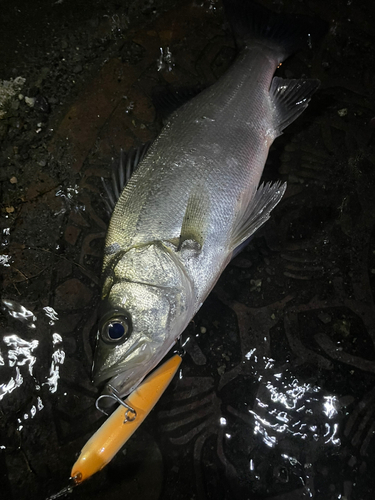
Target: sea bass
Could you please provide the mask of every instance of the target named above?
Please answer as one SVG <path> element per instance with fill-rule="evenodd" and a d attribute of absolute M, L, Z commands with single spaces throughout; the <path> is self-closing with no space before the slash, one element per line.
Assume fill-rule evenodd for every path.
<path fill-rule="evenodd" d="M 130 393 L 159 362 L 174 344 L 200 307 L 235 253 L 267 219 L 285 192 L 286 185 L 279 183 L 259 185 L 270 146 L 276 137 L 302 113 L 319 84 L 317 80 L 288 80 L 273 76 L 278 66 L 300 43 L 303 30 L 301 24 L 293 27 L 285 26 L 279 16 L 258 14 L 252 3 L 241 0 L 226 0 L 225 9 L 242 49 L 231 68 L 214 84 L 189 101 L 173 113 L 121 193 L 111 218 L 105 244 L 102 278 L 102 316 L 99 323 L 94 365 L 94 380 L 96 384 L 107 382 L 107 391 L 115 390 L 122 397 Z"/>

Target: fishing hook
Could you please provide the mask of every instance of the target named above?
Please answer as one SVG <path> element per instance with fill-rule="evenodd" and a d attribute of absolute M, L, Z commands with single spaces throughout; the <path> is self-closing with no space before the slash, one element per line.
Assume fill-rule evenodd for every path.
<path fill-rule="evenodd" d="M 135 409 L 129 405 L 119 397 L 116 390 L 111 386 L 109 386 L 112 392 L 111 394 L 105 394 L 98 397 L 95 403 L 96 408 L 107 416 L 109 416 L 107 412 L 100 407 L 99 401 L 104 398 L 109 398 L 113 400 L 121 405 L 126 408 L 126 410 L 123 423 L 134 421 L 137 415 L 137 413 Z M 132 416 L 129 416 L 131 412 Z"/>

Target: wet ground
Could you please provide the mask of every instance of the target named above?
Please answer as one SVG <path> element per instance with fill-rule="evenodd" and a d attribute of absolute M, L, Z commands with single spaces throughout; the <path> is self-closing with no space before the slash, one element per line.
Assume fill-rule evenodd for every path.
<path fill-rule="evenodd" d="M 174 382 L 146 422 L 107 468 L 72 493 L 70 498 L 113 499 L 136 496 L 141 500 L 172 499 L 223 500 L 372 499 L 375 488 L 375 350 L 375 311 L 373 292 L 375 284 L 374 63 L 374 9 L 371 2 L 263 2 L 269 7 L 291 13 L 315 16 L 331 26 L 321 42 L 294 55 L 279 70 L 280 77 L 317 77 L 323 82 L 306 113 L 275 142 L 265 170 L 264 178 L 288 180 L 287 194 L 249 246 L 230 264 L 184 336 L 190 338 L 180 378 Z M 25 3 L 16 7 L 9 0 L 2 2 L 0 24 L 0 204 L 1 211 L 0 418 L 0 482 L 2 499 L 42 499 L 63 487 L 81 447 L 104 419 L 94 406 L 99 393 L 90 380 L 102 253 L 107 221 L 100 176 L 108 177 L 120 151 L 153 139 L 161 128 L 150 97 L 155 86 L 186 86 L 207 85 L 221 76 L 237 52 L 219 2 L 211 1 L 55 2 Z"/>

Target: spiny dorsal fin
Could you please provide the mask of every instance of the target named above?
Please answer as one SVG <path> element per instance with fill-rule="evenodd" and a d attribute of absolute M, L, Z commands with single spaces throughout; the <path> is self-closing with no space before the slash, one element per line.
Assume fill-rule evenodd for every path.
<path fill-rule="evenodd" d="M 111 176 L 112 182 L 103 178 L 101 178 L 103 186 L 105 191 L 106 197 L 103 196 L 109 215 L 111 214 L 119 198 L 122 191 L 138 166 L 145 156 L 152 142 L 148 142 L 137 148 L 131 149 L 128 153 L 123 150 L 120 153 L 120 160 L 118 165 L 113 167 Z"/>

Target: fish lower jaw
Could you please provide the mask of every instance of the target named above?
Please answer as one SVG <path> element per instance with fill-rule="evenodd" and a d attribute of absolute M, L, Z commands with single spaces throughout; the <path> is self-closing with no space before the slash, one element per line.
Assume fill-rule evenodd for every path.
<path fill-rule="evenodd" d="M 134 377 L 134 374 L 127 377 L 124 373 L 120 373 L 107 379 L 103 379 L 101 383 L 106 382 L 105 386 L 102 392 L 102 395 L 112 395 L 114 394 L 119 397 L 123 398 L 132 392 L 139 384 L 142 380 L 144 376 L 138 377 Z"/>

